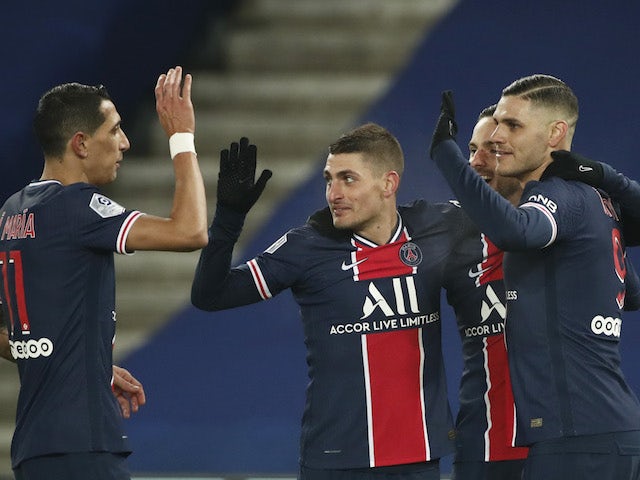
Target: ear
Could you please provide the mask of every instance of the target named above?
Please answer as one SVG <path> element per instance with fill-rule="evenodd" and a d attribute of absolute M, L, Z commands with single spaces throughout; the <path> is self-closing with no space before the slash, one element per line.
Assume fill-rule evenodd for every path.
<path fill-rule="evenodd" d="M 389 171 L 385 173 L 385 182 L 383 194 L 386 197 L 390 197 L 396 194 L 399 187 L 400 182 L 400 178 L 399 174 L 395 171 Z"/>
<path fill-rule="evenodd" d="M 567 138 L 567 134 L 569 130 L 568 122 L 561 120 L 557 120 L 552 123 L 550 131 L 549 142 L 549 146 L 554 149 L 558 149 L 558 146 Z"/>
<path fill-rule="evenodd" d="M 72 137 L 69 143 L 71 148 L 75 154 L 77 156 L 81 158 L 87 158 L 88 154 L 88 149 L 86 143 L 88 137 L 82 132 L 76 132 Z"/>

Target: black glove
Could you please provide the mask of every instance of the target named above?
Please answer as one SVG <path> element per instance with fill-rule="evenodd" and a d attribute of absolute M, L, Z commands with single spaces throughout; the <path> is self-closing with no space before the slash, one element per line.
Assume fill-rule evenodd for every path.
<path fill-rule="evenodd" d="M 587 158 L 579 154 L 564 150 L 552 151 L 551 155 L 554 161 L 546 168 L 541 177 L 541 180 L 552 176 L 556 176 L 568 180 L 574 180 L 582 182 L 595 187 L 600 187 L 603 180 L 604 174 L 602 165 L 598 162 Z"/>
<path fill-rule="evenodd" d="M 437 145 L 446 140 L 451 139 L 455 140 L 458 128 L 455 119 L 455 106 L 453 100 L 453 92 L 449 90 L 442 92 L 442 97 L 440 114 L 433 134 L 430 149 L 430 156 L 433 157 L 433 151 Z"/>
<path fill-rule="evenodd" d="M 217 197 L 218 204 L 231 209 L 240 213 L 247 213 L 259 198 L 272 174 L 271 170 L 263 170 L 259 179 L 255 183 L 257 149 L 255 145 L 250 145 L 248 138 L 242 137 L 239 143 L 232 142 L 229 149 L 225 149 L 220 152 L 220 169 L 218 178 Z"/>

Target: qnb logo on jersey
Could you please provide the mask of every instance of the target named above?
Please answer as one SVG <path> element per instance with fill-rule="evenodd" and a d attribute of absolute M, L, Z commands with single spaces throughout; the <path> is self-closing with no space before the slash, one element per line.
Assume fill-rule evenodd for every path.
<path fill-rule="evenodd" d="M 528 198 L 529 201 L 540 203 L 546 206 L 548 210 L 552 213 L 556 212 L 558 208 L 556 203 L 548 198 L 540 194 L 536 194 L 538 195 L 533 195 Z"/>
<path fill-rule="evenodd" d="M 47 338 L 41 338 L 37 340 L 33 339 L 26 341 L 10 341 L 11 354 L 16 359 L 33 359 L 41 357 L 48 357 L 53 353 L 54 347 L 53 342 Z"/>
<path fill-rule="evenodd" d="M 622 322 L 620 318 L 605 317 L 598 315 L 592 319 L 591 324 L 591 329 L 594 333 L 598 335 L 603 334 L 607 336 L 611 336 L 619 338 L 621 333 L 621 326 Z"/>

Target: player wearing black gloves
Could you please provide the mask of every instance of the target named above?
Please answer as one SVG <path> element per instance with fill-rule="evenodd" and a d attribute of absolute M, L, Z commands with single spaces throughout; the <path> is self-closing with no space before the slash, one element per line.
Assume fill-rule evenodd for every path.
<path fill-rule="evenodd" d="M 430 149 L 431 155 L 465 210 L 483 232 L 505 251 L 504 274 L 507 293 L 507 315 L 505 333 L 516 411 L 515 445 L 530 447 L 522 479 L 563 480 L 572 476 L 583 479 L 635 479 L 640 458 L 640 403 L 628 385 L 620 368 L 619 345 L 623 306 L 637 308 L 638 290 L 624 280 L 632 273 L 625 261 L 624 242 L 618 217 L 610 199 L 601 192 L 583 183 L 567 181 L 554 176 L 541 177 L 553 160 L 552 151 L 570 150 L 578 115 L 578 102 L 570 88 L 559 79 L 546 75 L 533 75 L 516 81 L 504 89 L 494 115 L 496 128 L 492 135 L 499 160 L 496 172 L 516 178 L 525 186 L 521 201 L 517 209 L 505 201 L 469 168 L 454 139 L 455 112 L 451 92 L 445 92 Z M 618 199 L 629 208 L 634 200 L 634 186 L 614 174 L 624 196 Z M 603 164 L 603 183 L 607 177 L 607 169 Z"/>
<path fill-rule="evenodd" d="M 328 206 L 312 214 L 306 224 L 290 229 L 262 253 L 240 265 L 231 267 L 232 252 L 247 212 L 263 190 L 269 172 L 263 173 L 254 185 L 255 149 L 245 140 L 222 154 L 216 214 L 210 229 L 209 243 L 201 253 L 192 287 L 192 303 L 202 310 L 215 311 L 267 300 L 289 288 L 299 306 L 307 350 L 309 384 L 301 435 L 300 480 L 381 480 L 392 477 L 397 480 L 439 480 L 439 459 L 453 451 L 454 427 L 447 396 L 441 343 L 440 290 L 455 280 L 448 264 L 463 234 L 463 210 L 450 204 L 432 205 L 420 200 L 398 207 L 396 198 L 404 165 L 402 150 L 392 133 L 373 123 L 353 129 L 331 144 L 323 173 Z M 464 265 L 465 280 L 468 269 L 474 265 Z"/>
<path fill-rule="evenodd" d="M 263 170 L 258 180 L 255 181 L 257 147 L 248 143 L 248 138 L 242 137 L 238 143 L 234 142 L 230 145 L 230 149 L 222 150 L 220 154 L 220 169 L 218 178 L 217 197 L 218 205 L 246 215 L 259 198 L 272 174 L 271 170 Z"/>

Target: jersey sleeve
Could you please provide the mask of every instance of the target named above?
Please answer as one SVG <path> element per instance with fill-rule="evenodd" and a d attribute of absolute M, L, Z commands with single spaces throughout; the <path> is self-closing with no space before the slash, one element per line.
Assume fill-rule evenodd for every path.
<path fill-rule="evenodd" d="M 528 202 L 517 208 L 512 205 L 489 186 L 469 165 L 456 143 L 450 139 L 442 142 L 434 149 L 433 158 L 465 211 L 482 232 L 486 234 L 500 250 L 520 250 L 545 247 L 556 241 L 557 227 L 552 213 L 543 205 L 536 202 Z"/>
<path fill-rule="evenodd" d="M 191 290 L 191 303 L 197 308 L 207 311 L 216 311 L 257 302 L 261 299 L 255 289 L 248 269 L 241 267 L 231 268 L 233 250 L 244 224 L 245 215 L 219 206 L 216 211 L 213 221 L 209 229 L 209 241 L 207 246 L 202 249 L 195 272 Z"/>
<path fill-rule="evenodd" d="M 233 248 L 240 234 L 244 221 L 244 215 L 219 207 L 209 231 L 209 244 L 202 250 L 196 270 L 191 291 L 191 302 L 195 307 L 208 311 L 222 310 L 249 304 L 268 299 L 294 284 L 303 266 L 296 265 L 284 248 L 280 250 L 287 242 L 289 234 L 284 235 L 260 255 L 239 266 L 231 267 Z"/>
<path fill-rule="evenodd" d="M 126 250 L 126 239 L 135 221 L 143 214 L 138 211 L 126 209 L 117 203 L 92 188 L 81 189 L 78 196 L 72 196 L 70 200 L 73 204 L 69 208 L 75 212 L 76 231 L 77 235 L 76 241 L 86 248 L 111 251 L 121 254 L 130 254 Z"/>
<path fill-rule="evenodd" d="M 607 192 L 619 205 L 621 210 L 623 232 L 626 244 L 630 246 L 635 246 L 640 245 L 640 184 L 620 173 L 607 164 L 601 162 L 604 174 L 601 188 Z"/>

